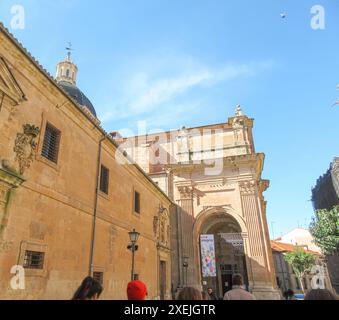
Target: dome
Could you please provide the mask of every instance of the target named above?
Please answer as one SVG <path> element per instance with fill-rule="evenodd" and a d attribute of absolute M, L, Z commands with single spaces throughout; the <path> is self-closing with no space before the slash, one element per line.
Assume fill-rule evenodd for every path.
<path fill-rule="evenodd" d="M 97 117 L 94 107 L 91 102 L 79 88 L 73 84 L 69 82 L 63 81 L 58 82 L 58 83 L 70 96 L 82 106 L 83 106 L 87 107 L 90 112 L 96 117 Z"/>

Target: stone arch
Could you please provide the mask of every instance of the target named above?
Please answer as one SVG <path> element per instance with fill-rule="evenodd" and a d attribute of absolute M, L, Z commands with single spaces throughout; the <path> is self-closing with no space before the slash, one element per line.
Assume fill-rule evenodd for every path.
<path fill-rule="evenodd" d="M 194 223 L 193 230 L 193 235 L 195 240 L 197 240 L 204 224 L 209 220 L 213 218 L 213 216 L 223 216 L 226 218 L 230 217 L 234 219 L 238 224 L 241 230 L 241 233 L 247 235 L 247 229 L 246 224 L 243 218 L 233 210 L 229 209 L 225 209 L 224 207 L 213 207 L 201 211 L 197 216 Z"/>
<path fill-rule="evenodd" d="M 194 243 L 200 243 L 200 235 L 208 232 L 219 224 L 226 224 L 231 227 L 234 231 L 234 233 L 241 233 L 243 238 L 244 254 L 245 259 L 247 258 L 249 251 L 249 244 L 247 240 L 247 234 L 248 230 L 245 222 L 243 218 L 232 209 L 223 207 L 212 207 L 201 211 L 196 217 L 193 227 L 193 238 Z M 200 245 L 195 246 L 194 253 L 194 260 L 198 272 L 196 276 L 200 284 L 202 283 L 201 272 L 201 264 L 200 249 Z M 247 269 L 249 266 L 250 268 L 249 262 L 246 260 Z M 248 272 L 249 270 L 245 273 L 249 276 Z"/>

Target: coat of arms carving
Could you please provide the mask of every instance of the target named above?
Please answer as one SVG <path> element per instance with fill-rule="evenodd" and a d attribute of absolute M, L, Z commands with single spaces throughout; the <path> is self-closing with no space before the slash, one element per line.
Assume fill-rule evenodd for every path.
<path fill-rule="evenodd" d="M 19 171 L 22 176 L 26 169 L 30 167 L 35 155 L 37 145 L 36 143 L 36 139 L 40 132 L 39 128 L 33 125 L 25 124 L 23 127 L 23 133 L 18 133 L 15 142 L 14 151 L 16 154 L 15 161 L 17 161 L 19 165 Z"/>

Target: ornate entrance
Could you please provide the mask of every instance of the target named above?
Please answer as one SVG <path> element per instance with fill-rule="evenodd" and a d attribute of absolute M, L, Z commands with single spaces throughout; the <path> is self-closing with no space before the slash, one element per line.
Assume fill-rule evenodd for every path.
<path fill-rule="evenodd" d="M 216 271 L 215 276 L 204 277 L 204 273 L 201 273 L 203 287 L 206 291 L 210 286 L 220 299 L 228 291 L 232 289 L 232 275 L 239 272 L 244 278 L 245 285 L 248 287 L 248 279 L 243 238 L 240 226 L 230 215 L 219 215 L 217 214 L 209 218 L 203 225 L 200 235 L 213 235 L 215 252 L 215 263 Z M 200 261 L 204 259 L 200 251 Z"/>

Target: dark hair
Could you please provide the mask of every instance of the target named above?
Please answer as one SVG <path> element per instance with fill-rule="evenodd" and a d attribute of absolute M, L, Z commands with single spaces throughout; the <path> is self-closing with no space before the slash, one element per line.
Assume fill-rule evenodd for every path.
<path fill-rule="evenodd" d="M 312 289 L 306 294 L 305 299 L 306 300 L 338 300 L 338 297 L 330 291 L 326 289 Z"/>
<path fill-rule="evenodd" d="M 294 291 L 290 289 L 287 290 L 283 293 L 284 297 L 286 300 L 290 297 L 293 297 L 294 295 Z"/>
<path fill-rule="evenodd" d="M 238 274 L 234 274 L 232 278 L 232 285 L 236 285 L 239 286 L 243 285 L 243 279 L 242 275 Z"/>
<path fill-rule="evenodd" d="M 101 284 L 97 281 L 91 277 L 86 277 L 83 281 L 82 283 L 75 293 L 72 299 L 73 300 L 86 300 L 91 299 L 96 295 L 97 295 L 98 299 L 103 290 L 103 288 Z"/>
<path fill-rule="evenodd" d="M 178 295 L 177 300 L 203 300 L 202 293 L 198 290 L 192 287 L 185 287 L 180 291 Z"/>

